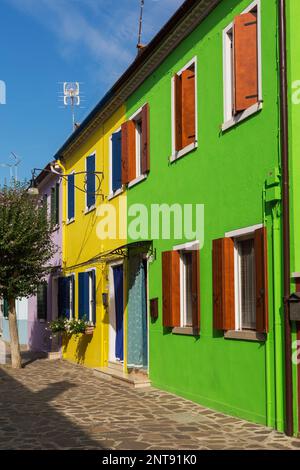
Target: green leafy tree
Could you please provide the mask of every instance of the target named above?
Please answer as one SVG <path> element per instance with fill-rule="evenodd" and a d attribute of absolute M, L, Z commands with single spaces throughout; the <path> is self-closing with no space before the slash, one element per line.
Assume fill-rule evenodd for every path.
<path fill-rule="evenodd" d="M 17 299 L 26 298 L 36 294 L 37 288 L 44 280 L 45 276 L 50 270 L 49 262 L 56 250 L 52 240 L 52 227 L 47 216 L 47 208 L 40 201 L 40 197 L 30 195 L 27 191 L 27 185 L 15 183 L 10 187 L 5 186 L 0 189 L 0 297 L 7 299 L 12 363 L 12 368 L 22 368 L 15 304 Z"/>

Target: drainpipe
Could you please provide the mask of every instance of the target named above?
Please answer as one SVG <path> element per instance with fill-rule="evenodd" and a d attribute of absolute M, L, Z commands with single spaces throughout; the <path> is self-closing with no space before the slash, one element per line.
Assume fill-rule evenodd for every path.
<path fill-rule="evenodd" d="M 284 280 L 284 325 L 285 347 L 285 433 L 289 436 L 293 436 L 293 393 L 292 370 L 291 324 L 289 318 L 289 305 L 288 301 L 290 294 L 290 227 L 289 204 L 289 156 L 288 133 L 288 109 L 287 86 L 287 68 L 286 45 L 286 4 L 285 0 L 278 0 L 279 32 L 280 90 L 280 112 L 281 134 L 281 156 L 282 178 L 282 202 L 283 224 L 283 260 L 284 270 L 283 274 Z"/>

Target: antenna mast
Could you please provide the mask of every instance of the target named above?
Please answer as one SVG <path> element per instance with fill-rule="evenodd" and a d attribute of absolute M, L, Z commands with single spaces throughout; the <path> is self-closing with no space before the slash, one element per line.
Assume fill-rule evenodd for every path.
<path fill-rule="evenodd" d="M 139 24 L 138 41 L 137 45 L 138 53 L 145 47 L 141 42 L 142 35 L 143 17 L 144 4 L 144 0 L 141 0 L 140 15 Z"/>

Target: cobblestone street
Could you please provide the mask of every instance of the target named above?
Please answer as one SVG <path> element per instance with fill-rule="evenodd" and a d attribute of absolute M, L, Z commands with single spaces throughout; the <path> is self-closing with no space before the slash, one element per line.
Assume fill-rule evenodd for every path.
<path fill-rule="evenodd" d="M 0 385 L 1 389 L 0 408 L 0 449 L 119 449 L 124 450 L 151 449 L 300 449 L 300 440 L 288 438 L 274 431 L 212 411 L 170 394 L 152 388 L 135 390 L 97 378 L 91 370 L 62 361 L 52 361 L 40 359 L 27 364 L 21 371 L 15 371 L 7 366 L 0 367 Z"/>

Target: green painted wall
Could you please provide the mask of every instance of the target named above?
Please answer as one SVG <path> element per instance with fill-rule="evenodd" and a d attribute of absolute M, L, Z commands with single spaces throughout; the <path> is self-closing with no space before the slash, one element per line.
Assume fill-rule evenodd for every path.
<path fill-rule="evenodd" d="M 300 65 L 299 57 L 300 37 L 299 23 L 300 13 L 300 2 L 297 0 L 289 0 L 287 3 L 287 35 L 288 61 L 289 107 L 289 121 L 290 163 L 290 204 L 291 248 L 291 272 L 300 272 L 300 220 L 299 216 L 300 212 L 300 161 L 299 157 L 300 153 Z M 294 408 L 295 412 L 294 421 L 294 427 L 296 433 L 299 429 L 297 406 L 298 391 L 297 388 L 297 367 L 294 365 Z M 293 325 L 293 343 L 297 340 L 296 330 L 296 325 Z M 294 282 L 291 286 L 291 292 L 296 291 Z"/>
<path fill-rule="evenodd" d="M 263 110 L 246 121 L 222 134 L 220 127 L 223 121 L 222 30 L 252 2 L 248 0 L 226 0 L 185 40 L 176 49 L 130 98 L 127 103 L 127 118 L 147 101 L 150 106 L 151 171 L 147 179 L 128 191 L 128 207 L 135 203 L 143 203 L 149 206 L 153 203 L 205 203 L 205 240 L 201 255 L 201 335 L 199 339 L 189 336 L 180 336 L 164 332 L 162 325 L 162 301 L 161 252 L 170 249 L 179 244 L 180 240 L 167 240 L 153 241 L 157 252 L 157 258 L 149 267 L 149 296 L 159 298 L 159 319 L 150 325 L 150 375 L 153 385 L 186 397 L 209 407 L 251 420 L 283 429 L 283 404 L 275 400 L 275 383 L 277 379 L 278 397 L 282 397 L 282 376 L 281 353 L 275 365 L 275 343 L 281 342 L 281 289 L 280 224 L 274 211 L 274 226 L 270 207 L 263 208 L 263 192 L 265 180 L 271 170 L 278 165 L 279 157 L 278 127 L 277 14 L 277 0 L 261 0 L 262 26 L 262 38 Z M 235 340 L 226 340 L 212 329 L 212 240 L 224 236 L 225 232 L 265 222 L 268 226 L 270 331 L 266 344 Z M 172 164 L 168 162 L 171 152 L 171 77 L 195 56 L 197 56 L 198 106 L 198 149 Z M 273 277 L 273 248 L 276 262 L 274 270 L 277 274 Z M 274 282 L 277 286 L 276 296 L 272 293 Z M 274 318 L 278 334 L 274 334 Z"/>

